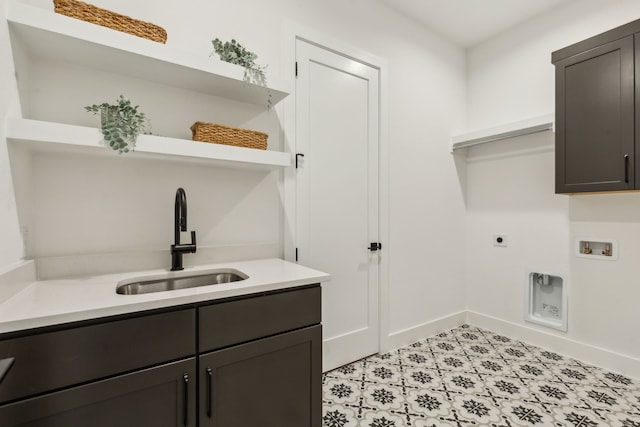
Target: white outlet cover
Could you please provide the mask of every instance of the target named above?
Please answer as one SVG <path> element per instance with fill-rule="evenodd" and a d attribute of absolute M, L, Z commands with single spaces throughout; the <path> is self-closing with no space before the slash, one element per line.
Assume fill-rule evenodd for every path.
<path fill-rule="evenodd" d="M 506 235 L 502 234 L 495 234 L 493 237 L 493 245 L 497 247 L 507 247 L 508 245 L 508 240 Z"/>

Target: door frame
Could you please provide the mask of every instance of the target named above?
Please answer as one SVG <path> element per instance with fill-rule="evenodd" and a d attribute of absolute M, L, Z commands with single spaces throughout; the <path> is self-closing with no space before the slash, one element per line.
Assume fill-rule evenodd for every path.
<path fill-rule="evenodd" d="M 290 154 L 294 164 L 296 149 L 296 82 L 295 77 L 296 41 L 300 40 L 368 65 L 379 71 L 379 170 L 378 180 L 379 196 L 378 202 L 379 222 L 379 240 L 383 246 L 380 252 L 378 297 L 379 303 L 379 324 L 378 351 L 382 353 L 392 350 L 389 335 L 389 298 L 390 294 L 389 279 L 389 269 L 392 246 L 389 230 L 389 137 L 388 66 L 387 61 L 366 51 L 293 22 L 286 22 L 283 31 L 283 68 L 290 95 L 282 102 L 284 109 L 283 120 L 283 150 Z M 294 167 L 284 168 L 283 183 L 283 203 L 284 207 L 283 236 L 284 258 L 295 263 L 295 251 L 297 238 L 296 213 L 296 172 Z"/>

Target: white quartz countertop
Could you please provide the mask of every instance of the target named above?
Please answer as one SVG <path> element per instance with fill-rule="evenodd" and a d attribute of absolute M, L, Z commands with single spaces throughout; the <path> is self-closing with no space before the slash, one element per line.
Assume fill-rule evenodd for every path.
<path fill-rule="evenodd" d="M 107 275 L 38 281 L 30 283 L 5 301 L 0 301 L 0 333 L 10 332 L 33 328 L 167 307 L 263 292 L 290 288 L 303 285 L 328 281 L 330 277 L 328 274 L 280 259 L 264 259 L 187 267 L 183 271 L 175 272 L 160 269 Z M 236 269 L 250 276 L 242 281 L 177 290 L 135 295 L 121 295 L 116 293 L 116 288 L 119 283 L 168 277 L 190 276 L 196 274 L 201 274 L 220 269 Z"/>

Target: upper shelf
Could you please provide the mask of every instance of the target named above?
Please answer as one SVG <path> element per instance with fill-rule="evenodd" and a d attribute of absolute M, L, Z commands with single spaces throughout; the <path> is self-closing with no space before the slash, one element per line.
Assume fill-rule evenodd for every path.
<path fill-rule="evenodd" d="M 208 143 L 149 135 L 140 135 L 137 140 L 135 151 L 121 156 L 127 158 L 159 158 L 174 161 L 194 162 L 206 164 L 213 164 L 224 167 L 235 166 L 245 166 L 255 169 L 272 170 L 292 165 L 290 154 L 274 151 L 262 150 Z M 57 151 L 68 150 L 118 156 L 116 152 L 105 146 L 102 140 L 102 135 L 98 129 L 57 123 L 15 118 L 8 118 L 6 124 L 6 136 L 8 141 L 31 149 L 47 151 Z"/>
<path fill-rule="evenodd" d="M 458 135 L 452 137 L 452 151 L 477 145 L 506 139 L 555 129 L 554 128 L 554 114 L 549 114 L 529 119 L 494 127 Z"/>
<path fill-rule="evenodd" d="M 273 79 L 269 78 L 270 86 L 265 87 L 243 81 L 244 68 L 227 63 L 213 57 L 204 57 L 178 50 L 169 46 L 62 15 L 40 8 L 23 4 L 15 0 L 9 0 L 7 15 L 11 36 L 20 39 L 28 51 L 38 56 L 66 61 L 77 64 L 159 83 L 235 100 L 266 106 L 270 92 L 273 106 L 288 95 L 281 84 L 273 84 Z"/>

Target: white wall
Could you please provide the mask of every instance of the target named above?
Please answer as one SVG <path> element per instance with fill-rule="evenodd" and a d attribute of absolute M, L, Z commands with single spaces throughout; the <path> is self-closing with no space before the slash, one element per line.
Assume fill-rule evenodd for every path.
<path fill-rule="evenodd" d="M 541 332 L 530 337 L 543 343 L 551 343 L 577 357 L 594 361 L 603 355 L 597 348 L 605 349 L 613 358 L 599 358 L 600 364 L 619 370 L 627 369 L 636 376 L 640 375 L 640 340 L 636 331 L 640 315 L 634 304 L 640 299 L 637 256 L 640 249 L 640 205 L 639 194 L 563 196 L 554 194 L 554 159 L 552 134 L 546 133 L 470 150 L 467 174 L 468 190 L 467 196 L 468 262 L 467 276 L 468 308 L 489 324 L 527 334 L 532 330 Z M 542 16 L 468 51 L 468 84 L 469 128 L 476 129 L 554 112 L 554 69 L 550 61 L 550 52 L 640 17 L 640 3 L 633 0 L 602 1 L 596 0 L 579 0 Z M 569 320 L 567 333 L 551 331 L 524 321 L 524 283 L 526 268 L 546 270 L 567 275 L 569 282 Z M 613 262 L 586 260 L 575 257 L 572 252 L 576 237 L 600 237 L 617 239 L 620 244 L 620 260 Z M 497 232 L 508 234 L 510 242 L 509 248 L 494 248 L 490 237 Z M 616 361 L 625 360 L 633 363 L 615 366 Z M 614 353 L 618 353 L 623 359 L 616 359 Z M 563 342 L 553 337 L 567 338 Z"/>
<path fill-rule="evenodd" d="M 383 256 L 390 256 L 389 329 L 399 345 L 414 338 L 413 333 L 436 319 L 464 309 L 464 205 L 461 186 L 449 148 L 449 135 L 463 126 L 465 110 L 465 52 L 388 9 L 381 2 L 365 0 L 313 0 L 161 1 L 95 0 L 91 3 L 161 25 L 169 32 L 168 45 L 205 56 L 211 53 L 211 38 L 236 39 L 260 55 L 258 62 L 269 65 L 268 75 L 292 80 L 292 68 L 283 61 L 292 54 L 284 51 L 283 35 L 291 22 L 380 57 L 389 63 L 389 158 L 390 198 L 390 238 Z M 278 174 L 264 175 L 188 166 L 138 161 L 118 157 L 90 158 L 57 154 L 24 159 L 18 152 L 20 221 L 30 229 L 29 253 L 43 259 L 86 254 L 85 262 L 101 259 L 102 254 L 156 251 L 159 255 L 146 262 L 168 262 L 168 246 L 171 240 L 173 193 L 179 184 L 188 191 L 190 227 L 199 231 L 199 247 L 210 247 L 214 259 L 233 249 L 233 257 L 281 256 L 283 247 L 281 180 Z M 96 127 L 96 119 L 82 111 L 82 105 L 114 99 L 123 91 L 150 114 L 155 134 L 187 137 L 189 123 L 202 119 L 269 131 L 271 148 L 282 149 L 283 107 L 269 112 L 210 97 L 95 71 L 88 80 L 84 70 L 55 61 L 34 61 L 25 74 L 25 116 Z M 20 238 L 13 238 L 17 248 L 0 260 L 6 264 L 20 257 Z M 31 4 L 51 9 L 50 0 L 25 0 Z M 12 63 L 3 29 L 3 58 Z M 14 222 L 0 225 L 15 235 L 18 225 Z M 3 204 L 11 202 L 10 192 L 0 194 Z M 9 176 L 0 176 L 1 183 L 10 190 Z M 192 262 L 203 259 L 185 256 L 185 263 Z"/>
<path fill-rule="evenodd" d="M 390 317 L 389 332 L 398 335 L 394 341 L 397 345 L 425 337 L 424 333 L 433 331 L 419 327 L 434 320 L 462 310 L 464 306 L 464 244 L 465 240 L 464 219 L 464 201 L 453 158 L 450 153 L 450 137 L 452 130 L 462 125 L 464 96 L 464 57 L 459 50 L 455 50 L 419 31 L 413 30 L 409 39 L 402 39 L 396 34 L 403 34 L 403 29 L 395 28 L 393 33 L 383 35 L 373 43 L 386 48 L 385 56 L 390 62 L 390 187 L 389 191 L 390 241 L 381 256 L 390 256 Z"/>
<path fill-rule="evenodd" d="M 5 128 L 3 118 L 8 114 L 16 114 L 19 109 L 17 98 L 13 64 L 7 27 L 3 25 L 0 29 L 0 61 L 3 65 L 0 69 L 0 201 L 0 267 L 15 263 L 23 256 L 23 248 L 18 221 L 15 199 L 7 147 L 5 142 Z M 5 15 L 6 11 L 6 1 L 0 4 L 0 14 Z"/>
<path fill-rule="evenodd" d="M 291 79 L 282 37 L 291 21 L 381 57 L 389 63 L 389 154 L 390 238 L 384 256 L 390 256 L 389 331 L 397 346 L 419 337 L 441 319 L 469 308 L 477 320 L 518 331 L 547 331 L 524 321 L 524 280 L 528 268 L 565 274 L 569 279 L 569 331 L 548 333 L 575 343 L 640 358 L 640 345 L 635 327 L 640 319 L 634 307 L 640 292 L 634 284 L 640 252 L 640 205 L 637 194 L 569 197 L 553 195 L 553 135 L 541 134 L 470 149 L 466 158 L 449 154 L 449 136 L 462 130 L 468 105 L 467 129 L 472 130 L 548 113 L 554 110 L 552 51 L 640 16 L 640 3 L 634 0 L 578 0 L 468 51 L 465 77 L 465 52 L 372 0 L 313 0 L 164 1 L 94 0 L 94 4 L 159 24 L 168 30 L 170 46 L 209 56 L 211 38 L 236 39 L 260 54 L 259 62 L 269 64 L 268 75 Z M 200 243 L 214 260 L 226 257 L 281 256 L 283 241 L 280 176 L 115 158 L 85 158 L 80 155 L 39 155 L 31 159 L 14 152 L 12 166 L 19 194 L 14 196 L 3 126 L 0 130 L 0 267 L 19 261 L 23 252 L 15 200 L 20 204 L 20 224 L 29 229 L 28 255 L 46 258 L 88 254 L 98 260 L 108 253 L 155 252 L 149 263 L 166 263 L 171 236 L 173 193 L 178 184 L 188 189 L 190 226 L 198 231 Z M 80 79 L 83 70 L 53 61 L 39 61 L 21 83 L 31 90 L 23 99 L 25 116 L 95 126 L 94 119 L 82 111 L 81 106 L 117 97 L 122 91 L 136 100 L 152 116 L 154 133 L 187 137 L 190 121 L 205 118 L 269 131 L 271 148 L 281 149 L 282 107 L 271 111 L 113 75 L 94 73 L 94 79 Z M 0 116 L 19 115 L 19 105 L 6 26 L 0 30 Z M 578 259 L 570 253 L 575 237 L 584 236 L 612 237 L 620 242 L 620 260 L 608 263 Z M 496 232 L 508 235 L 508 248 L 494 248 L 490 242 Z M 50 9 L 49 0 L 27 0 L 32 4 Z M 186 261 L 208 262 L 207 256 Z"/>

